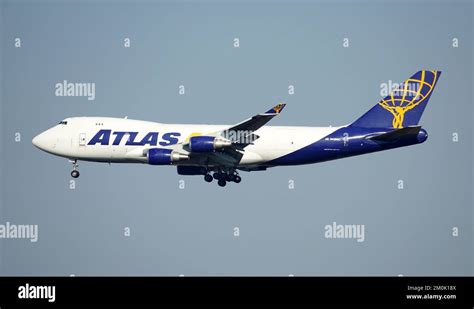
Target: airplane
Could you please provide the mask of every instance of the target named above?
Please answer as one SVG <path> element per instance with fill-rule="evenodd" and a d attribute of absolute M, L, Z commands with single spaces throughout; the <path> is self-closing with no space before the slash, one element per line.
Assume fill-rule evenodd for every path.
<path fill-rule="evenodd" d="M 421 127 L 418 123 L 442 72 L 423 70 L 416 73 L 389 93 L 386 97 L 355 121 L 347 125 L 335 127 L 264 126 L 273 118 L 281 113 L 286 104 L 281 103 L 266 111 L 234 125 L 211 125 L 167 124 L 121 118 L 99 117 L 75 117 L 64 119 L 55 126 L 34 137 L 32 141 L 33 145 L 48 153 L 67 158 L 72 164 L 71 177 L 79 178 L 78 161 L 89 161 L 111 163 L 139 163 L 153 165 L 176 166 L 179 175 L 202 175 L 207 183 L 217 180 L 219 186 L 224 187 L 228 182 L 241 183 L 241 177 L 238 171 L 263 171 L 272 167 L 311 164 L 423 143 L 428 137 L 427 131 Z"/>

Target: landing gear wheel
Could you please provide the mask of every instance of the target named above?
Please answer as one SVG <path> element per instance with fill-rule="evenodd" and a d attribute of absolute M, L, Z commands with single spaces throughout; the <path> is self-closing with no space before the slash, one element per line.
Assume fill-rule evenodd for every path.
<path fill-rule="evenodd" d="M 211 174 L 207 174 L 204 176 L 204 180 L 207 182 L 212 182 L 213 180 L 213 176 L 209 175 Z"/>
<path fill-rule="evenodd" d="M 72 163 L 72 166 L 71 177 L 76 178 L 78 178 L 80 174 L 78 170 L 77 172 L 78 163 L 77 165 L 77 160 L 70 160 L 68 161 Z"/>
<path fill-rule="evenodd" d="M 233 181 L 234 177 L 234 175 L 232 174 L 226 174 L 225 176 L 225 180 L 229 182 L 232 181 Z"/>
<path fill-rule="evenodd" d="M 222 187 L 225 187 L 226 185 L 226 181 L 223 179 L 219 179 L 218 181 L 218 185 Z"/>
<path fill-rule="evenodd" d="M 213 175 L 213 178 L 217 180 L 219 180 L 221 178 L 221 174 L 217 172 L 216 171 Z"/>
<path fill-rule="evenodd" d="M 236 174 L 233 180 L 235 183 L 240 183 L 241 181 L 241 177 L 237 175 Z"/>

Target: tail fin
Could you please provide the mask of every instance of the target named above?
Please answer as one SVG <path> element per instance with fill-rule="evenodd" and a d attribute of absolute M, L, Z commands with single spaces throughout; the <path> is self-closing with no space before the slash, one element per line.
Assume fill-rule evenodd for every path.
<path fill-rule="evenodd" d="M 413 126 L 417 125 L 433 91 L 441 73 L 440 71 L 429 71 L 423 70 L 416 73 L 395 89 L 386 97 L 361 117 L 351 124 L 351 126 L 377 128 L 402 128 L 408 126 Z"/>

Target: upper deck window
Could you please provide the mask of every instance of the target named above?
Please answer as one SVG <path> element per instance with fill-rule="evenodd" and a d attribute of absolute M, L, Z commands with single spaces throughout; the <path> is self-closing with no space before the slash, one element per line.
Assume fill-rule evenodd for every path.
<path fill-rule="evenodd" d="M 58 124 L 67 125 L 67 121 L 62 121 Z"/>

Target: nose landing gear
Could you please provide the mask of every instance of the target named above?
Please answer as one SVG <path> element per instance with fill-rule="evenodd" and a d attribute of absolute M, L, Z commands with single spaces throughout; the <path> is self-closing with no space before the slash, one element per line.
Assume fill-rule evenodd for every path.
<path fill-rule="evenodd" d="M 77 165 L 77 160 L 72 160 L 74 161 L 70 161 L 72 162 L 72 166 L 73 170 L 71 172 L 71 177 L 76 178 L 78 178 L 80 175 L 79 171 L 77 170 L 78 164 Z"/>

